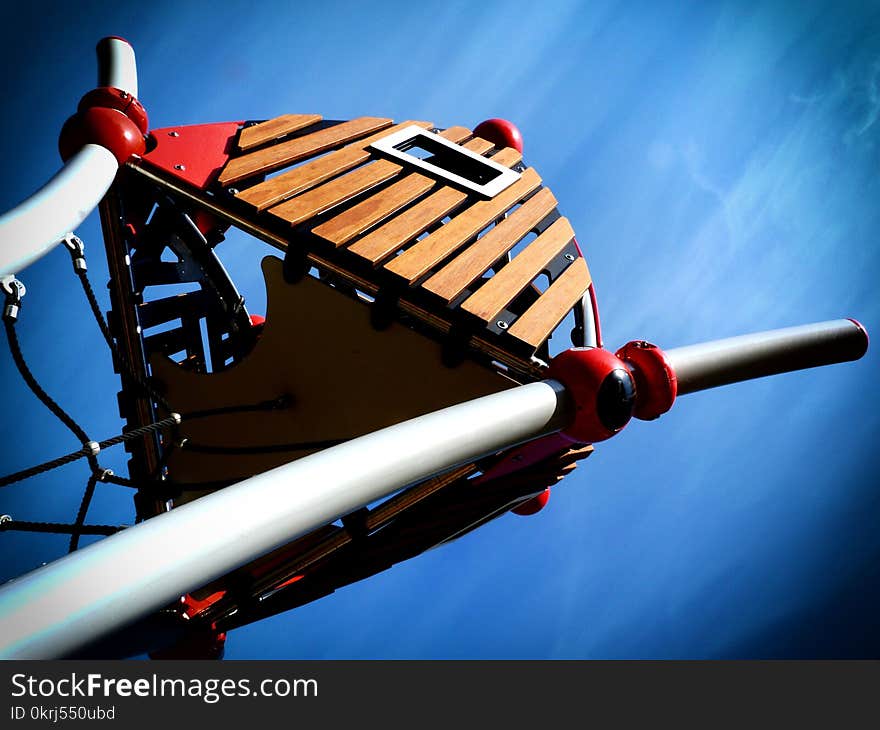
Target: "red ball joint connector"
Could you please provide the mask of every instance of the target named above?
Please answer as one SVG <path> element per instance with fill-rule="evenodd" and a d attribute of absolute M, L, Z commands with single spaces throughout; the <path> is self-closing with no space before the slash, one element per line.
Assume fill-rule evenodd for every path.
<path fill-rule="evenodd" d="M 116 158 L 120 165 L 124 164 L 132 155 L 144 153 L 146 147 L 145 138 L 135 123 L 119 110 L 105 107 L 92 107 L 69 118 L 62 127 L 59 139 L 59 152 L 65 162 L 87 144 L 97 144 L 109 150 Z"/>
<path fill-rule="evenodd" d="M 561 431 L 563 435 L 577 443 L 592 443 L 605 440 L 615 435 L 629 422 L 635 406 L 636 386 L 630 370 L 623 361 L 610 352 L 601 348 L 572 348 L 559 354 L 551 361 L 548 376 L 563 384 L 574 402 L 574 416 L 571 424 Z"/>
<path fill-rule="evenodd" d="M 513 123 L 503 119 L 493 118 L 481 122 L 474 130 L 474 135 L 482 138 L 500 148 L 511 147 L 522 153 L 523 149 L 523 138 L 521 132 Z"/>
<path fill-rule="evenodd" d="M 109 86 L 102 86 L 89 91 L 80 100 L 77 113 L 69 118 L 62 127 L 59 139 L 59 152 L 65 162 L 87 144 L 96 144 L 108 149 L 122 166 L 132 155 L 144 154 L 146 147 L 146 134 L 148 130 L 148 116 L 142 104 L 129 92 Z"/>
<path fill-rule="evenodd" d="M 641 420 L 653 420 L 670 410 L 677 396 L 677 377 L 665 354 L 659 347 L 644 341 L 633 341 L 625 345 L 617 351 L 616 356 L 626 363 L 632 374 L 635 381 L 637 395 L 633 415 Z"/>

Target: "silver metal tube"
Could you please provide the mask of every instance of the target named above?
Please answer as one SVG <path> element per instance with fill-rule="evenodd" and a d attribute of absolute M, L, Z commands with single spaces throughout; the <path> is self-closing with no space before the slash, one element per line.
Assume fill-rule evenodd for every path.
<path fill-rule="evenodd" d="M 99 145 L 87 144 L 71 158 L 62 169 L 43 187 L 17 206 L 0 216 L 0 275 L 16 274 L 54 248 L 67 233 L 75 229 L 98 204 L 114 180 L 119 164 L 110 151 Z"/>
<path fill-rule="evenodd" d="M 52 250 L 66 234 L 74 230 L 97 206 L 111 185 L 118 169 L 118 163 L 113 153 L 98 144 L 87 144 L 69 160 L 63 168 L 43 187 L 14 208 L 0 216 L 0 276 L 17 273 Z M 121 38 L 108 37 L 101 40 L 97 46 L 98 66 L 98 86 L 113 86 L 137 97 L 138 87 L 135 54 L 130 44 Z"/>
<path fill-rule="evenodd" d="M 741 381 L 785 372 L 858 359 L 865 353 L 868 345 L 868 335 L 859 323 L 849 319 L 843 319 L 752 334 L 667 350 L 666 355 L 677 376 L 680 395 Z"/>
<path fill-rule="evenodd" d="M 493 452 L 563 428 L 570 419 L 571 408 L 564 387 L 556 381 L 543 381 L 515 388 L 438 411 L 353 440 L 264 473 L 180 507 L 96 543 L 0 587 L 0 658 L 50 658 L 64 656 L 170 603 L 182 595 L 302 535 L 412 483 Z"/>
<path fill-rule="evenodd" d="M 114 37 L 105 37 L 97 45 L 98 67 L 98 87 L 109 86 L 123 90 L 137 98 L 138 94 L 138 84 L 135 54 L 131 45 L 122 38 Z"/>

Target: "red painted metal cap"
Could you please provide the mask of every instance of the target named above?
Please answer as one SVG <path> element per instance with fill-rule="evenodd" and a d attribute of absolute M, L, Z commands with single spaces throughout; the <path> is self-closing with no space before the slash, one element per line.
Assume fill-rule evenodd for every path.
<path fill-rule="evenodd" d="M 665 354 L 659 347 L 644 341 L 631 341 L 618 350 L 616 356 L 622 360 L 629 366 L 636 384 L 636 399 L 633 415 L 642 420 L 654 420 L 671 409 L 677 395 L 677 377 Z"/>
<path fill-rule="evenodd" d="M 59 139 L 59 151 L 63 160 L 68 160 L 86 144 L 93 143 L 104 147 L 112 152 L 121 166 L 133 155 L 145 152 L 145 139 L 137 125 L 120 110 L 103 107 L 92 107 L 69 118 L 62 128 Z"/>
<path fill-rule="evenodd" d="M 127 92 L 113 87 L 98 87 L 84 94 L 78 105 L 78 112 L 84 112 L 87 108 L 98 107 L 103 107 L 116 109 L 122 112 L 137 125 L 143 135 L 148 132 L 148 118 L 146 110 L 136 98 Z"/>
<path fill-rule="evenodd" d="M 550 495 L 550 488 L 548 487 L 541 493 L 527 500 L 511 510 L 515 514 L 523 516 L 529 516 L 535 514 L 543 509 L 549 501 Z"/>
<path fill-rule="evenodd" d="M 601 348 L 572 348 L 557 355 L 550 363 L 548 376 L 562 383 L 574 401 L 575 411 L 573 422 L 560 432 L 576 443 L 592 443 L 605 440 L 615 435 L 630 421 L 635 403 L 636 387 L 632 374 L 624 362 L 610 352 Z"/>
<path fill-rule="evenodd" d="M 521 132 L 512 122 L 498 118 L 493 118 L 481 122 L 474 130 L 474 135 L 493 143 L 497 147 L 511 147 L 522 153 L 523 149 L 523 138 Z"/>

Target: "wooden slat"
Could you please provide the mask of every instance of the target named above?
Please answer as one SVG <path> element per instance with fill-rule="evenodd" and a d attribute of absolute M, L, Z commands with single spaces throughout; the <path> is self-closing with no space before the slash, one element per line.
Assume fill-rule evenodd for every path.
<path fill-rule="evenodd" d="M 521 153 L 514 148 L 507 147 L 501 150 L 491 157 L 492 160 L 497 163 L 508 167 L 512 167 L 522 161 Z"/>
<path fill-rule="evenodd" d="M 462 304 L 461 308 L 488 323 L 531 283 L 552 260 L 561 253 L 574 236 L 574 232 L 567 218 L 563 217 L 558 219 L 546 230 L 484 284 Z"/>
<path fill-rule="evenodd" d="M 472 131 L 462 126 L 453 126 L 441 131 L 438 135 L 451 142 L 458 144 L 472 136 Z"/>
<path fill-rule="evenodd" d="M 385 265 L 386 269 L 402 277 L 410 283 L 427 273 L 447 256 L 458 249 L 523 197 L 534 191 L 541 183 L 541 179 L 533 168 L 529 168 L 522 175 L 518 181 L 491 199 L 477 202 L 445 225 Z"/>
<path fill-rule="evenodd" d="M 391 215 L 430 190 L 436 184 L 433 179 L 416 173 L 405 176 L 399 181 L 313 229 L 314 233 L 339 247 L 377 223 Z"/>
<path fill-rule="evenodd" d="M 508 331 L 510 335 L 534 348 L 538 348 L 568 313 L 579 301 L 591 283 L 590 274 L 585 260 L 579 257 L 565 270 L 528 310 L 515 321 Z"/>
<path fill-rule="evenodd" d="M 549 188 L 543 188 L 513 213 L 479 239 L 423 284 L 424 288 L 445 299 L 447 303 L 454 299 L 487 270 L 494 263 L 511 249 L 554 209 L 557 202 Z"/>
<path fill-rule="evenodd" d="M 412 173 L 405 176 L 390 186 L 313 229 L 314 233 L 333 243 L 338 247 L 346 243 L 358 235 L 429 191 L 436 183 L 435 179 L 419 173 Z M 463 127 L 452 127 L 440 133 L 444 138 L 457 143 L 471 135 L 471 131 Z"/>
<path fill-rule="evenodd" d="M 358 140 L 341 149 L 299 166 L 240 192 L 236 197 L 261 211 L 315 186 L 333 177 L 368 161 L 371 155 L 365 148 L 374 142 L 409 126 L 416 125 L 423 128 L 431 128 L 434 123 L 423 121 L 405 121 L 363 139 Z"/>
<path fill-rule="evenodd" d="M 238 150 L 246 151 L 267 142 L 287 135 L 316 123 L 322 120 L 322 116 L 315 114 L 286 114 L 244 129 L 240 133 L 238 143 Z"/>
<path fill-rule="evenodd" d="M 314 217 L 397 175 L 401 170 L 401 166 L 386 160 L 379 160 L 358 168 L 351 172 L 270 209 L 269 213 L 291 224 L 295 225 Z"/>
<path fill-rule="evenodd" d="M 245 154 L 230 160 L 218 178 L 221 184 L 227 185 L 256 174 L 266 173 L 384 128 L 391 125 L 392 120 L 383 118 L 361 117 L 297 138 Z"/>
<path fill-rule="evenodd" d="M 444 186 L 409 209 L 370 233 L 349 247 L 349 250 L 376 265 L 439 221 L 467 200 L 467 194 L 449 186 Z M 505 148 L 492 157 L 494 161 L 507 166 L 513 166 L 521 160 L 521 154 L 512 148 Z M 481 138 L 474 138 L 467 146 L 474 151 L 491 149 L 492 145 Z"/>
<path fill-rule="evenodd" d="M 475 137 L 468 141 L 464 146 L 471 151 L 477 154 L 483 155 L 494 147 L 492 143 L 479 137 Z"/>
<path fill-rule="evenodd" d="M 446 215 L 465 202 L 467 195 L 456 189 L 445 186 L 390 221 L 353 244 L 349 250 L 376 265 L 432 225 L 443 219 Z"/>

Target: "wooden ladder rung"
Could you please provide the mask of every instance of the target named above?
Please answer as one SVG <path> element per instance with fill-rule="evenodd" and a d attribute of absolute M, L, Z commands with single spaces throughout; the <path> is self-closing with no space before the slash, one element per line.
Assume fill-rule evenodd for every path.
<path fill-rule="evenodd" d="M 515 211 L 483 236 L 424 283 L 423 288 L 441 297 L 448 303 L 458 296 L 532 230 L 556 207 L 557 202 L 549 188 L 543 188 Z"/>
<path fill-rule="evenodd" d="M 238 146 L 239 151 L 246 151 L 272 140 L 277 139 L 312 125 L 322 120 L 322 116 L 315 114 L 286 114 L 244 129 L 239 133 Z"/>
<path fill-rule="evenodd" d="M 586 262 L 582 257 L 578 257 L 551 285 L 526 312 L 517 319 L 507 332 L 513 337 L 535 349 L 539 348 L 571 309 L 579 302 L 591 283 L 590 275 Z"/>
<path fill-rule="evenodd" d="M 301 137 L 250 152 L 230 160 L 218 178 L 221 185 L 228 185 L 256 174 L 267 173 L 350 141 L 392 125 L 392 120 L 383 118 L 362 117 L 326 128 Z"/>
<path fill-rule="evenodd" d="M 563 217 L 556 220 L 553 224 L 486 282 L 462 304 L 462 309 L 487 322 L 491 321 L 517 297 L 547 266 L 555 257 L 560 255 L 568 244 L 574 237 L 574 232 L 567 218 Z"/>
<path fill-rule="evenodd" d="M 451 186 L 443 186 L 410 208 L 360 239 L 350 246 L 348 250 L 376 265 L 441 220 L 467 200 L 467 194 Z M 520 153 L 511 148 L 506 148 L 491 158 L 500 164 L 511 166 L 517 164 L 521 159 Z M 465 146 L 476 152 L 491 149 L 492 145 L 481 138 L 475 138 Z"/>
<path fill-rule="evenodd" d="M 236 197 L 261 211 L 316 186 L 335 176 L 366 162 L 370 159 L 370 153 L 366 147 L 384 137 L 408 126 L 416 125 L 423 128 L 430 128 L 434 124 L 424 121 L 406 121 L 354 142 L 339 150 L 330 153 L 250 187 L 238 193 Z"/>
<path fill-rule="evenodd" d="M 533 168 L 528 168 L 522 175 L 518 181 L 491 199 L 479 201 L 455 217 L 451 221 L 386 264 L 385 268 L 412 283 L 427 273 L 435 266 L 466 243 L 496 219 L 503 215 L 505 211 L 538 188 L 541 183 L 540 177 Z"/>

